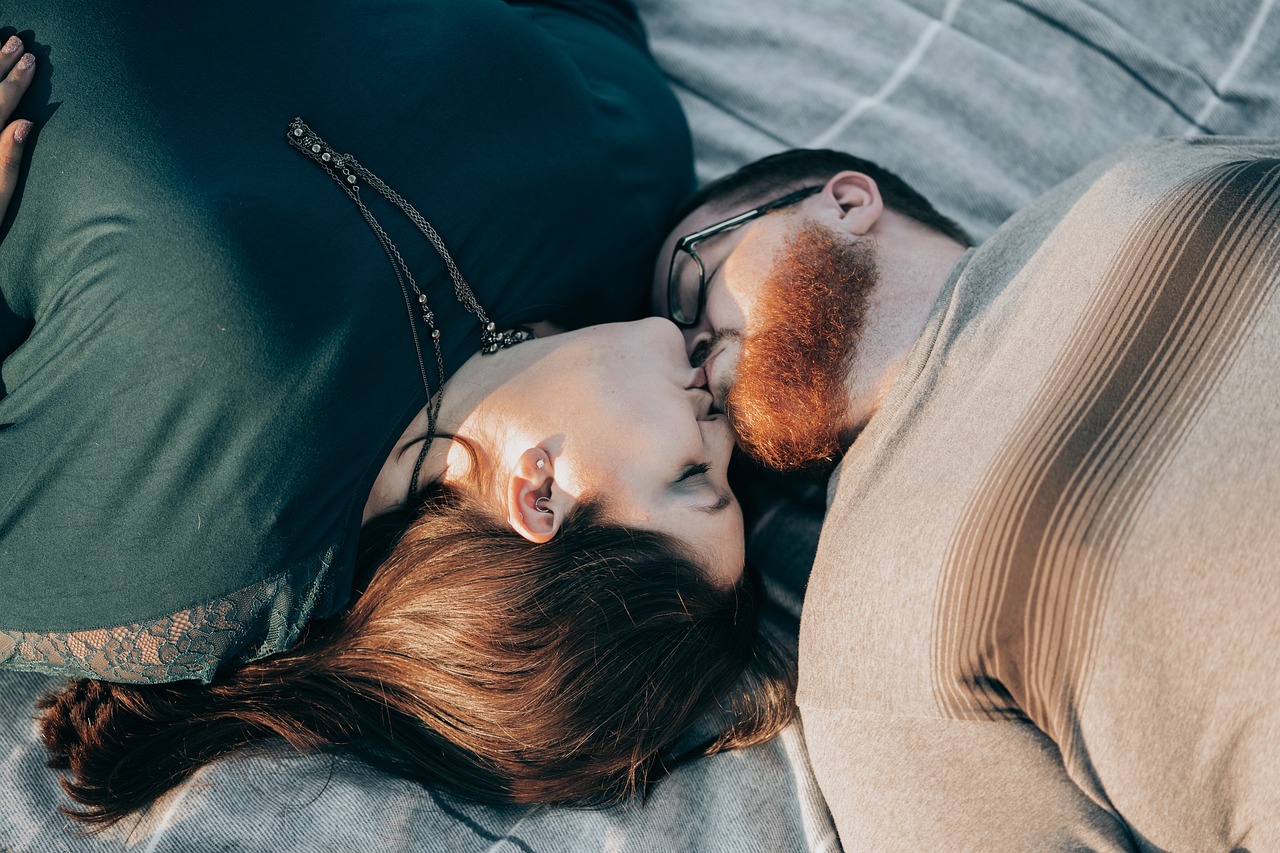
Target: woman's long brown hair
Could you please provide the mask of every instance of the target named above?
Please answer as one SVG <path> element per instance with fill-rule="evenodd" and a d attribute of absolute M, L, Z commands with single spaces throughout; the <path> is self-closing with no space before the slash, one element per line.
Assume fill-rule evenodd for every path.
<path fill-rule="evenodd" d="M 342 616 L 311 626 L 295 650 L 226 672 L 209 685 L 182 683 L 142 686 L 79 680 L 41 699 L 43 742 L 54 755 L 49 765 L 71 771 L 62 786 L 80 808 L 64 811 L 89 826 L 107 826 L 146 806 L 213 760 L 260 741 L 279 737 L 296 749 L 351 749 L 383 769 L 484 802 L 604 805 L 631 796 L 668 772 L 679 738 L 709 712 L 722 712 L 727 723 L 705 753 L 757 743 L 775 735 L 793 716 L 793 676 L 784 655 L 757 631 L 757 592 L 749 580 L 729 589 L 716 588 L 670 537 L 605 523 L 598 508 L 586 507 L 565 522 L 552 542 L 533 547 L 479 504 L 454 491 L 441 491 L 408 523 L 395 517 L 365 529 L 361 559 L 368 585 Z"/>

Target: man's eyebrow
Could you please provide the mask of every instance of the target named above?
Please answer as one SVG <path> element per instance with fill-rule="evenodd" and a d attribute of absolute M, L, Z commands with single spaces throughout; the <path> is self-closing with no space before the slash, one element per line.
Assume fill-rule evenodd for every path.
<path fill-rule="evenodd" d="M 705 280 L 706 289 L 709 290 L 714 282 L 721 273 L 724 266 L 725 258 L 721 258 L 709 275 L 706 275 Z"/>

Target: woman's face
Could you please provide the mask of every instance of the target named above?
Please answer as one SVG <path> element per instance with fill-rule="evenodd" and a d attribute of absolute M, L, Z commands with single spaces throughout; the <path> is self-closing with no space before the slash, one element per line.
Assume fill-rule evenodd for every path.
<path fill-rule="evenodd" d="M 543 431 L 533 439 L 545 443 L 553 455 L 555 487 L 575 499 L 590 494 L 604 499 L 611 520 L 673 535 L 692 548 L 713 581 L 729 585 L 740 577 L 744 559 L 744 532 L 741 508 L 728 486 L 727 471 L 734 441 L 724 415 L 711 412 L 712 401 L 702 369 L 690 367 L 681 332 L 668 320 L 652 318 L 638 322 L 589 327 L 549 339 L 557 344 L 551 352 L 535 359 L 517 380 L 530 400 L 521 408 Z"/>

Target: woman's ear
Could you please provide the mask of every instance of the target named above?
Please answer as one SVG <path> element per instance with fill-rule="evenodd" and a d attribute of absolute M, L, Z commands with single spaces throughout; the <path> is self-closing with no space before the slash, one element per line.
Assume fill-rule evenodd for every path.
<path fill-rule="evenodd" d="M 840 227 L 848 233 L 857 236 L 865 236 L 877 222 L 884 210 L 882 198 L 875 180 L 864 173 L 853 171 L 841 171 L 828 180 L 821 193 L 823 200 L 832 205 Z"/>
<path fill-rule="evenodd" d="M 506 492 L 508 520 L 513 529 L 528 541 L 544 544 L 556 535 L 568 509 L 567 496 L 556 488 L 551 457 L 542 448 L 534 447 L 524 451 L 519 458 L 508 480 Z"/>

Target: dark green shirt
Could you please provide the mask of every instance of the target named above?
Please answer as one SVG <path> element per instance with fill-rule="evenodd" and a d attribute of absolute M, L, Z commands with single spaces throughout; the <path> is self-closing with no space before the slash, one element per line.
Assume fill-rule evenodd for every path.
<path fill-rule="evenodd" d="M 145 681 L 211 677 L 220 662 L 251 659 L 289 648 L 307 619 L 332 613 L 347 602 L 362 507 L 388 451 L 425 400 L 403 298 L 384 254 L 356 208 L 322 170 L 285 143 L 285 126 L 298 115 L 338 150 L 351 153 L 419 209 L 437 229 L 498 327 L 545 319 L 571 326 L 629 318 L 643 310 L 651 260 L 670 214 L 692 185 L 691 153 L 683 115 L 648 54 L 634 9 L 623 2 L 505 4 L 496 0 L 179 4 L 148 20 L 117 3 L 27 0 L 15 25 L 40 58 L 38 80 L 19 114 L 38 120 L 23 185 L 0 237 L 0 666 Z M 366 190 L 364 196 L 437 309 L 449 374 L 479 348 L 479 326 L 456 302 L 440 258 L 399 212 Z"/>

